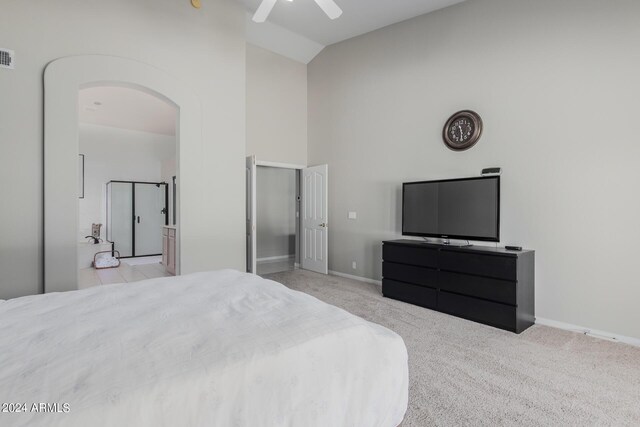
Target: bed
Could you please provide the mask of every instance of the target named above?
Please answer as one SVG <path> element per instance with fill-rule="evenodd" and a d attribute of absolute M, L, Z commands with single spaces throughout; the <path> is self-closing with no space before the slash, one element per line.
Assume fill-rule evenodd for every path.
<path fill-rule="evenodd" d="M 225 270 L 125 284 L 102 286 L 79 291 L 32 296 L 0 302 L 0 401 L 3 405 L 0 420 L 2 426 L 271 426 L 363 426 L 397 427 L 401 422 L 407 407 L 408 391 L 407 351 L 401 338 L 391 331 L 277 283 L 237 271 Z"/>

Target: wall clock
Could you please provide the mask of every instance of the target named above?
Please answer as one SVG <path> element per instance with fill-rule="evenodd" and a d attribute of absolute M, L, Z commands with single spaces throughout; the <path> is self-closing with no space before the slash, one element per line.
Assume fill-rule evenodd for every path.
<path fill-rule="evenodd" d="M 476 112 L 468 110 L 464 110 L 456 113 L 449 118 L 446 123 L 443 130 L 443 139 L 446 146 L 455 151 L 462 151 L 470 148 L 477 143 L 481 136 L 483 124 L 481 117 Z"/>

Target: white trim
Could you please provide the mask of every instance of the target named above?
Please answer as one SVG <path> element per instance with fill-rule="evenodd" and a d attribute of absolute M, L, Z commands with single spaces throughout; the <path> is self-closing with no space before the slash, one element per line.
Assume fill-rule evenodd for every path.
<path fill-rule="evenodd" d="M 246 208 L 245 218 L 247 222 L 247 230 L 248 230 L 246 246 L 246 252 L 247 256 L 246 263 L 248 272 L 256 274 L 257 272 L 257 184 L 257 177 L 256 157 L 254 155 L 246 157 L 245 170 L 246 176 L 245 180 L 246 190 Z"/>
<path fill-rule="evenodd" d="M 376 280 L 363 277 L 349 274 L 343 273 L 336 271 L 329 270 L 329 274 L 332 275 L 336 276 L 350 279 L 366 283 L 374 284 L 381 287 L 382 286 L 382 282 L 380 280 Z"/>
<path fill-rule="evenodd" d="M 629 337 L 609 332 L 593 329 L 548 319 L 536 317 L 535 323 L 541 325 L 583 334 L 595 338 L 608 340 L 614 342 L 618 342 L 640 347 L 640 338 Z M 381 287 L 382 281 L 371 279 L 330 270 L 329 273 L 331 275 L 350 279 L 367 283 L 375 284 Z"/>
<path fill-rule="evenodd" d="M 275 162 L 256 160 L 256 166 L 270 167 L 288 169 L 296 169 L 294 170 L 304 169 L 308 167 L 305 165 L 290 164 L 286 163 Z"/>
<path fill-rule="evenodd" d="M 255 155 L 252 155 L 253 161 L 256 167 L 270 167 L 284 169 L 302 170 L 308 166 L 293 164 L 258 160 Z M 257 258 L 255 263 L 282 260 L 296 257 L 295 253 L 294 255 L 290 255 L 274 257 Z M 253 178 L 253 196 L 257 196 L 257 170 Z M 256 218 L 257 214 L 255 207 L 257 203 L 256 200 L 253 200 L 254 211 L 253 212 L 253 218 Z M 300 225 L 300 216 L 296 205 L 296 220 Z M 295 263 L 294 268 L 299 268 L 299 264 Z M 256 237 L 256 249 L 257 247 L 257 235 Z M 300 235 L 299 231 L 295 234 Z M 299 251 L 297 247 L 295 251 Z"/>
<path fill-rule="evenodd" d="M 270 257 L 258 258 L 255 260 L 259 263 L 260 262 L 266 262 L 282 260 L 286 260 L 295 258 L 295 254 L 293 255 L 287 255 Z"/>
<path fill-rule="evenodd" d="M 640 339 L 631 337 L 624 336 L 609 332 L 602 331 L 553 320 L 536 317 L 536 324 L 547 326 L 555 328 L 580 333 L 592 337 L 611 341 L 624 343 L 635 346 L 640 347 Z"/>

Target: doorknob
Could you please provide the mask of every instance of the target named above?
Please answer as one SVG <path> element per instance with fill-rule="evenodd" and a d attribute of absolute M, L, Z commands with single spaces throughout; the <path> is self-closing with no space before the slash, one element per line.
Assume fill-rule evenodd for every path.
<path fill-rule="evenodd" d="M 326 228 L 328 225 L 329 224 L 323 223 L 318 225 L 321 227 Z"/>

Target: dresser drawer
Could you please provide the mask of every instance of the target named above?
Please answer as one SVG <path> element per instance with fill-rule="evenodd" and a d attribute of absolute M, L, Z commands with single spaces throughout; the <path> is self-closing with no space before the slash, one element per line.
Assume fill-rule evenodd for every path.
<path fill-rule="evenodd" d="M 384 261 L 428 267 L 437 268 L 438 251 L 430 248 L 422 248 L 414 246 L 402 246 L 390 244 L 383 244 L 383 259 Z"/>
<path fill-rule="evenodd" d="M 416 285 L 426 286 L 436 288 L 437 286 L 437 270 L 427 268 L 387 262 L 383 262 L 383 277 L 386 279 L 391 279 Z"/>
<path fill-rule="evenodd" d="M 517 258 L 515 257 L 459 252 L 442 250 L 440 253 L 439 268 L 443 270 L 477 275 L 515 281 L 517 279 Z"/>
<path fill-rule="evenodd" d="M 388 279 L 383 279 L 382 284 L 382 291 L 384 296 L 424 307 L 431 309 L 437 309 L 437 291 L 434 289 L 421 286 L 417 286 Z"/>
<path fill-rule="evenodd" d="M 481 300 L 475 298 L 453 294 L 441 290 L 438 295 L 438 310 L 442 312 L 464 318 L 470 320 L 476 321 L 514 332 L 516 331 L 516 308 L 512 306 Z"/>
<path fill-rule="evenodd" d="M 466 295 L 490 300 L 512 305 L 517 305 L 516 294 L 517 283 L 503 280 L 442 271 L 439 274 L 439 288 L 443 290 Z"/>

